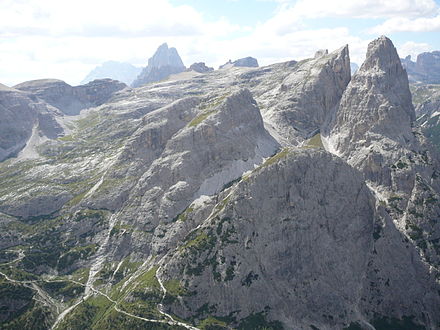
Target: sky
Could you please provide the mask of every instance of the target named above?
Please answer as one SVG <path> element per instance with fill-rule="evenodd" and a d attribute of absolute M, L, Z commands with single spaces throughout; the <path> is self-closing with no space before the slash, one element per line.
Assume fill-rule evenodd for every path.
<path fill-rule="evenodd" d="M 349 44 L 351 61 L 360 65 L 364 59 L 368 43 L 381 35 L 386 35 L 393 41 L 401 57 L 410 55 L 414 58 L 421 52 L 440 50 L 440 0 L 214 0 L 0 0 L 0 83 L 10 86 L 32 79 L 57 78 L 76 86 L 95 67 L 106 61 L 112 60 L 131 63 L 138 66 L 144 66 L 160 44 L 167 42 L 170 47 L 176 47 L 185 65 L 189 67 L 193 62 L 204 62 L 209 66 L 217 67 L 231 59 L 253 56 L 263 65 L 290 60 L 299 60 L 313 56 L 318 49 L 334 50 Z"/>

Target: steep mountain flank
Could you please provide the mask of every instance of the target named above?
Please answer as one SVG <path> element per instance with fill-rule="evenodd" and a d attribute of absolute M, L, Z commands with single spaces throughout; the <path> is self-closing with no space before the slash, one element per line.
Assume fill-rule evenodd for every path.
<path fill-rule="evenodd" d="M 117 81 L 109 79 L 96 80 L 84 85 L 73 87 L 66 83 L 60 80 L 50 79 L 45 79 L 41 80 L 35 80 L 22 83 L 13 87 L 16 89 L 30 93 L 38 97 L 54 107 L 58 108 L 63 113 L 69 115 L 77 115 L 83 109 L 100 105 L 107 101 L 114 93 L 126 87 L 126 85 Z"/>
<path fill-rule="evenodd" d="M 153 82 L 157 82 L 162 80 L 173 74 L 176 74 L 185 71 L 185 67 L 177 51 L 174 47 L 168 49 L 168 45 L 164 42 L 157 50 L 153 56 L 148 60 L 148 64 L 141 72 L 136 79 L 132 84 L 132 87 L 138 87 L 145 84 Z"/>
<path fill-rule="evenodd" d="M 209 217 L 195 230 L 188 235 L 180 247 L 161 265 L 158 275 L 164 282 L 177 281 L 181 286 L 181 299 L 172 301 L 171 311 L 182 318 L 201 321 L 211 315 L 221 320 L 228 319 L 232 325 L 243 324 L 255 314 L 266 318 L 281 321 L 286 328 L 295 329 L 325 328 L 330 325 L 337 326 L 358 318 L 357 305 L 361 297 L 361 282 L 366 273 L 369 253 L 372 247 L 374 208 L 373 198 L 358 173 L 340 160 L 322 151 L 293 151 L 286 149 L 266 162 L 247 176 L 219 202 Z"/>
<path fill-rule="evenodd" d="M 421 264 L 412 264 L 410 255 L 400 259 L 407 264 L 410 270 L 406 275 L 411 275 L 414 280 L 418 277 L 417 273 L 422 272 L 424 278 L 438 278 L 439 262 L 438 253 L 440 234 L 440 211 L 438 207 L 439 193 L 439 164 L 436 154 L 415 125 L 415 114 L 405 72 L 401 65 L 394 47 L 389 39 L 382 37 L 369 44 L 366 61 L 355 75 L 345 91 L 329 134 L 324 140 L 327 149 L 347 160 L 348 163 L 362 172 L 368 185 L 375 193 L 379 206 L 378 211 L 382 220 L 375 225 L 378 229 L 376 246 L 401 244 L 390 239 L 384 240 L 380 233 L 384 227 L 394 226 L 403 234 L 399 240 L 412 243 L 431 267 L 425 267 Z M 404 312 L 388 305 L 395 305 L 399 295 L 408 295 L 406 288 L 400 291 L 397 285 L 394 296 L 390 293 L 382 294 L 381 303 L 375 313 L 401 318 Z M 421 320 L 428 318 L 432 322 L 433 314 L 427 316 L 422 313 L 425 307 L 421 305 L 406 316 L 415 315 Z M 377 253 L 372 262 L 376 263 L 385 255 L 390 255 L 389 251 L 376 249 Z M 376 280 L 379 273 L 391 271 L 384 267 L 378 267 L 378 274 L 372 274 Z M 382 291 L 375 285 L 370 288 L 376 295 Z M 414 295 L 418 292 L 430 292 L 426 290 L 415 290 Z M 381 276 L 392 278 L 396 275 Z M 427 295 L 426 299 L 433 299 Z"/>
<path fill-rule="evenodd" d="M 319 132 L 331 118 L 345 88 L 350 80 L 350 64 L 348 47 L 344 47 L 331 53 L 298 62 L 289 62 L 264 68 L 241 75 L 243 79 L 252 86 L 252 91 L 262 110 L 262 114 L 269 131 L 284 145 L 297 145 Z"/>
<path fill-rule="evenodd" d="M 34 95 L 29 95 L 13 88 L 6 88 L 6 86 L 0 89 L 0 161 L 12 156 L 16 156 L 20 150 L 22 150 L 33 134 L 37 136 L 40 135 L 45 138 L 54 138 L 62 134 L 63 130 L 59 123 L 54 119 L 59 111 L 42 101 Z"/>

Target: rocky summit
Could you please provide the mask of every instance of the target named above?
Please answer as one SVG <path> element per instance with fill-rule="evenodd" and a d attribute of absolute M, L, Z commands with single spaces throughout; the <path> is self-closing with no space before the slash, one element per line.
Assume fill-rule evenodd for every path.
<path fill-rule="evenodd" d="M 170 76 L 170 75 L 179 73 L 185 71 L 186 69 L 175 47 L 169 48 L 168 49 L 168 45 L 165 43 L 158 48 L 153 56 L 148 61 L 148 65 L 144 68 L 133 82 L 131 87 L 138 87 L 145 84 L 153 82 L 157 82 L 162 80 Z"/>
<path fill-rule="evenodd" d="M 223 65 L 220 66 L 219 69 L 234 67 L 257 67 L 259 66 L 258 63 L 257 59 L 256 59 L 252 57 L 244 57 L 246 58 L 241 58 L 234 61 L 229 60 L 228 62 Z"/>
<path fill-rule="evenodd" d="M 108 79 L 74 87 L 58 80 L 31 81 L 10 88 L 0 84 L 0 324 L 3 329 L 281 329 L 307 330 L 372 329 L 440 329 L 440 159 L 430 127 L 439 127 L 436 85 L 411 85 L 391 40 L 383 36 L 369 43 L 366 60 L 355 74 L 351 73 L 348 45 L 331 52 L 319 50 L 313 58 L 258 67 L 252 60 L 213 71 L 200 61 L 186 71 L 176 51 L 163 44 L 132 88 Z"/>

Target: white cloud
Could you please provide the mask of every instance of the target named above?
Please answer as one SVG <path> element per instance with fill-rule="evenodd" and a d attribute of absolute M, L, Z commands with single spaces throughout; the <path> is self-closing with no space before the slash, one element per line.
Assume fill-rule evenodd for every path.
<path fill-rule="evenodd" d="M 187 5 L 173 6 L 166 0 L 147 1 L 143 0 L 77 0 L 73 1 L 59 0 L 1 0 L 0 5 L 0 33 L 14 36 L 29 35 L 63 36 L 108 37 L 184 36 L 205 34 L 207 30 L 216 34 L 222 33 L 226 34 L 238 28 L 224 20 L 217 22 L 206 22 L 198 11 Z"/>
<path fill-rule="evenodd" d="M 428 52 L 433 50 L 431 46 L 429 44 L 423 43 L 418 43 L 411 41 L 409 41 L 397 47 L 398 51 L 400 57 L 403 58 L 409 55 L 411 55 L 412 60 L 415 61 L 417 57 L 417 55 L 423 52 Z"/>
<path fill-rule="evenodd" d="M 431 18 L 422 18 L 412 19 L 401 17 L 392 18 L 388 20 L 381 24 L 374 27 L 370 30 L 372 33 L 387 34 L 395 32 L 425 32 L 440 31 L 440 13 L 439 15 Z"/>
<path fill-rule="evenodd" d="M 342 17 L 355 18 L 379 18 L 402 17 L 420 17 L 431 14 L 437 7 L 435 0 L 360 0 L 356 1 L 338 0 L 300 0 L 296 1 L 284 1 L 280 8 L 281 11 L 289 11 L 291 17 L 302 18 Z"/>
<path fill-rule="evenodd" d="M 51 77 L 62 79 L 71 84 L 77 84 L 94 67 L 108 60 L 126 61 L 143 67 L 159 45 L 165 42 L 176 48 L 187 66 L 196 61 L 205 61 L 208 65 L 216 67 L 228 60 L 248 56 L 256 57 L 261 65 L 293 59 L 298 60 L 314 55 L 316 50 L 325 48 L 331 51 L 349 43 L 352 61 L 361 64 L 364 58 L 368 41 L 353 35 L 347 27 L 313 28 L 306 24 L 306 18 L 325 16 L 360 16 L 365 15 L 393 17 L 401 14 L 412 21 L 422 19 L 416 17 L 425 13 L 436 5 L 430 0 L 397 0 L 392 2 L 384 0 L 363 0 L 349 2 L 340 0 L 301 0 L 293 2 L 288 0 L 266 0 L 279 2 L 279 6 L 273 17 L 252 27 L 233 24 L 224 18 L 209 22 L 204 15 L 188 5 L 174 6 L 167 0 L 148 1 L 144 0 L 85 0 L 0 0 L 0 52 L 2 59 L 0 66 L 0 82 L 12 85 L 26 80 Z M 402 50 L 411 49 L 409 44 L 401 46 Z M 414 53 L 419 44 L 411 48 Z"/>

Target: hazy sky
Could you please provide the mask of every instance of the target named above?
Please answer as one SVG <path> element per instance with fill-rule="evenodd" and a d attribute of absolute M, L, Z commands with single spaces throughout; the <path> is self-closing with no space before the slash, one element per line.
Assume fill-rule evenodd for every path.
<path fill-rule="evenodd" d="M 0 0 L 0 83 L 11 86 L 23 81 L 41 78 L 59 78 L 73 85 L 79 83 L 91 69 L 107 60 L 125 61 L 144 67 L 157 47 L 164 42 L 177 48 L 186 66 L 197 61 L 204 61 L 210 66 L 217 66 L 229 60 L 247 56 L 256 57 L 261 65 L 292 59 L 297 60 L 312 56 L 317 49 L 327 48 L 331 51 L 349 43 L 352 61 L 361 64 L 369 41 L 383 34 L 391 37 L 401 56 L 414 55 L 424 51 L 440 50 L 440 0 L 224 0 L 153 0 Z"/>

